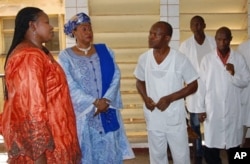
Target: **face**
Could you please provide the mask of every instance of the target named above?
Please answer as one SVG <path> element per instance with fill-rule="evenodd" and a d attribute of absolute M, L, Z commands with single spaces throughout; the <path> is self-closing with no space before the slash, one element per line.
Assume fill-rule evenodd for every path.
<path fill-rule="evenodd" d="M 167 36 L 167 32 L 165 30 L 164 26 L 162 24 L 158 23 L 154 24 L 151 28 L 149 32 L 148 41 L 149 48 L 152 48 L 159 49 L 168 44 L 169 40 L 170 40 L 170 36 Z"/>
<path fill-rule="evenodd" d="M 201 19 L 197 18 L 193 18 L 190 23 L 190 28 L 193 33 L 203 33 L 206 25 L 205 24 Z"/>
<path fill-rule="evenodd" d="M 40 40 L 41 43 L 47 42 L 51 40 L 52 40 L 53 36 L 54 36 L 53 27 L 49 24 L 49 20 L 48 15 L 43 12 L 39 15 L 39 16 L 37 20 L 33 22 L 33 23 L 35 30 L 36 34 L 36 38 Z"/>
<path fill-rule="evenodd" d="M 224 31 L 218 31 L 216 34 L 215 38 L 217 47 L 218 50 L 222 52 L 225 51 L 227 51 L 229 49 L 231 40 L 232 40 L 232 37 Z"/>
<path fill-rule="evenodd" d="M 77 42 L 80 42 L 84 44 L 84 43 L 87 44 L 91 43 L 93 40 L 93 34 L 92 27 L 90 23 L 85 23 L 78 25 L 74 31 L 73 32 L 74 37 L 76 38 Z"/>

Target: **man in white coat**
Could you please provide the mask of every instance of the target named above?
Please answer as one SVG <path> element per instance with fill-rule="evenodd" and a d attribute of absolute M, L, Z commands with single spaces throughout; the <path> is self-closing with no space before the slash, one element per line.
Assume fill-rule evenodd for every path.
<path fill-rule="evenodd" d="M 138 91 L 142 97 L 144 104 L 143 108 L 147 126 L 149 147 L 150 161 L 151 164 L 168 164 L 167 153 L 167 147 L 169 146 L 173 159 L 174 163 L 179 164 L 189 164 L 190 162 L 187 130 L 186 123 L 186 115 L 184 99 L 187 96 L 193 93 L 197 90 L 197 83 L 198 75 L 187 57 L 175 49 L 169 47 L 169 43 L 171 39 L 173 30 L 171 25 L 166 22 L 160 21 L 153 24 L 149 32 L 148 43 L 150 49 L 140 56 L 136 67 L 134 73 L 137 80 L 136 84 Z M 188 85 L 184 86 L 184 81 Z"/>
<path fill-rule="evenodd" d="M 201 59 L 208 53 L 215 49 L 216 45 L 214 37 L 213 37 L 206 35 L 204 31 L 206 27 L 205 21 L 202 16 L 197 15 L 193 17 L 192 16 L 190 23 L 190 28 L 193 34 L 193 35 L 181 43 L 179 50 L 188 57 L 190 61 L 196 70 L 198 72 L 199 72 Z M 198 164 L 202 163 L 203 150 L 202 145 L 202 137 L 200 127 L 200 123 L 198 117 L 198 113 L 196 113 L 196 109 L 195 104 L 197 104 L 198 95 L 197 92 L 186 97 L 186 104 L 188 111 L 190 114 L 190 125 L 191 127 L 196 133 L 199 137 L 196 141 L 196 163 Z M 198 87 L 199 85 L 199 78 L 198 80 Z"/>
<path fill-rule="evenodd" d="M 242 93 L 242 99 L 241 97 L 242 103 L 242 109 L 243 107 L 242 114 L 242 118 L 244 129 L 243 137 L 242 146 L 244 146 L 246 134 L 247 134 L 247 131 L 250 126 L 250 85 L 248 85 L 248 87 L 243 90 Z M 245 57 L 248 67 L 250 67 L 250 40 L 248 40 L 242 43 L 238 46 L 237 51 L 243 55 Z"/>
<path fill-rule="evenodd" d="M 243 128 L 240 114 L 242 109 L 241 102 L 241 90 L 246 87 L 247 87 L 250 80 L 250 74 L 249 69 L 244 59 L 244 57 L 230 48 L 230 43 L 232 39 L 231 30 L 226 27 L 221 27 L 216 32 L 215 38 L 217 47 L 214 51 L 208 54 L 201 60 L 200 71 L 201 82 L 198 91 L 199 95 L 198 104 L 200 112 L 199 117 L 200 121 L 204 123 L 204 128 L 205 150 L 204 148 L 205 159 L 208 164 L 217 164 L 221 163 L 220 152 L 221 149 L 226 149 L 229 155 L 230 150 L 239 148 L 242 140 Z"/>

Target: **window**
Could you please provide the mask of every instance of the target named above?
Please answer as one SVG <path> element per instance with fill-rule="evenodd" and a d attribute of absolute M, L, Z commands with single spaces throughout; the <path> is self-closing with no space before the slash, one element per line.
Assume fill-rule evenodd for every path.
<path fill-rule="evenodd" d="M 65 48 L 65 44 L 61 40 L 65 39 L 64 38 L 63 28 L 59 28 L 64 26 L 63 25 L 64 19 L 63 15 L 49 15 L 50 23 L 54 28 L 54 38 L 50 41 L 46 43 L 45 42 L 45 47 L 46 47 L 53 53 L 58 53 L 61 49 Z M 1 18 L 0 16 L 0 25 L 1 29 L 0 38 L 2 40 L 2 44 L 0 44 L 0 54 L 5 55 L 6 55 L 8 51 L 11 44 L 14 32 L 14 25 L 15 17 L 5 17 Z"/>
<path fill-rule="evenodd" d="M 9 48 L 12 41 L 14 30 L 14 18 L 3 18 L 1 22 L 2 24 L 2 34 L 1 38 L 3 38 L 2 46 L 1 51 L 2 49 L 1 54 L 7 54 Z"/>

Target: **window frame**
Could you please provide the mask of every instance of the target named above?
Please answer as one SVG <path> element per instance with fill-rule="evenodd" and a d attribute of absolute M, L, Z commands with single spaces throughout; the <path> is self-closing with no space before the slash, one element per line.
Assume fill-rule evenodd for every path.
<path fill-rule="evenodd" d="M 55 26 L 54 28 L 54 32 L 58 32 L 58 41 L 59 45 L 58 50 L 50 50 L 50 51 L 53 55 L 57 55 L 62 49 L 65 49 L 66 41 L 65 42 L 66 37 L 63 30 L 64 30 L 63 25 L 64 27 L 64 14 L 48 14 L 49 18 L 55 18 L 57 17 L 58 26 Z M 5 20 L 9 19 L 15 21 L 15 16 L 2 16 L 4 17 L 0 17 L 0 42 L 1 40 L 0 48 L 0 56 L 5 56 L 8 50 L 5 50 L 6 39 L 5 41 L 4 36 L 8 33 L 14 33 L 14 27 L 13 25 L 13 29 L 8 29 L 10 28 L 4 29 L 4 24 L 3 26 L 4 20 Z"/>

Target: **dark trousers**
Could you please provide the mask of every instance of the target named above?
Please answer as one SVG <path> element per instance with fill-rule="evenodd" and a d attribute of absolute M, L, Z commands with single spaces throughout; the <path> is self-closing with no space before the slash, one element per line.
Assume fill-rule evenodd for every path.
<path fill-rule="evenodd" d="M 196 113 L 190 113 L 190 125 L 191 127 L 196 133 L 199 137 L 196 141 L 196 151 L 197 149 L 196 153 L 197 157 L 202 157 L 203 155 L 202 139 L 200 127 L 200 123 L 198 118 L 198 114 Z"/>
<path fill-rule="evenodd" d="M 207 164 L 222 164 L 222 162 L 220 156 L 220 150 L 222 149 L 214 148 L 209 148 L 205 146 L 204 149 L 204 154 L 205 160 Z M 241 147 L 239 146 L 235 147 L 234 147 L 226 150 L 227 154 L 228 164 L 230 164 L 229 155 L 230 151 L 234 149 L 238 149 Z"/>

